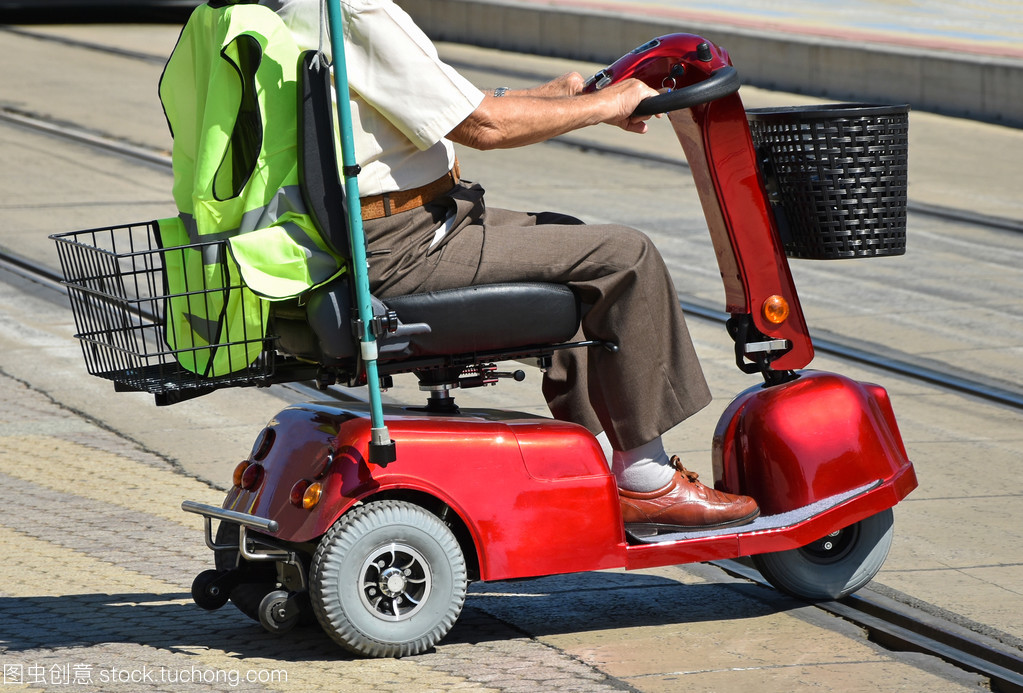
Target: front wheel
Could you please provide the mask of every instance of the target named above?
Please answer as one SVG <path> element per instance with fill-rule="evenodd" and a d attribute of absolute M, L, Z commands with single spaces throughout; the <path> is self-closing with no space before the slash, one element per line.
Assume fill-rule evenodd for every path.
<path fill-rule="evenodd" d="M 311 574 L 311 598 L 316 615 L 327 634 L 347 650 L 363 656 L 386 657 L 408 656 L 424 652 L 446 635 L 461 612 L 467 590 L 467 575 L 464 557 L 458 541 L 445 523 L 422 507 L 404 501 L 379 501 L 357 507 L 338 520 L 321 541 L 312 561 Z"/>
<path fill-rule="evenodd" d="M 779 590 L 796 597 L 811 600 L 834 600 L 849 595 L 867 584 L 877 573 L 885 561 L 892 542 L 893 530 L 893 513 L 890 508 L 807 545 L 793 550 L 757 555 L 752 557 L 755 566 L 769 583 Z"/>

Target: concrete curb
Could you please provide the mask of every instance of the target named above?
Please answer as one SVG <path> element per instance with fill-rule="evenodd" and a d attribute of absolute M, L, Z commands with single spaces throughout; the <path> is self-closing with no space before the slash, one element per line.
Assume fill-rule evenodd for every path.
<path fill-rule="evenodd" d="M 773 35 L 725 25 L 686 21 L 682 10 L 677 17 L 628 15 L 613 11 L 529 4 L 503 0 L 402 0 L 402 5 L 432 39 L 540 55 L 607 63 L 653 37 L 679 31 L 702 35 L 728 50 L 745 83 L 761 87 L 842 100 L 911 104 L 911 108 L 1023 128 L 1023 59 L 937 51 L 932 49 L 882 44 L 867 44 L 799 34 Z"/>

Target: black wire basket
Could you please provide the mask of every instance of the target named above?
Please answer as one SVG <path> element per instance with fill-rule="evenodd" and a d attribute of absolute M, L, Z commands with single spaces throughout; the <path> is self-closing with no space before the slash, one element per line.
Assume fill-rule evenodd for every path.
<path fill-rule="evenodd" d="M 747 112 L 751 132 L 786 254 L 793 258 L 832 259 L 902 255 L 906 247 L 906 219 L 908 176 L 908 107 L 859 104 L 835 104 L 831 105 L 754 109 Z"/>
<path fill-rule="evenodd" d="M 265 303 L 249 293 L 227 253 L 224 241 L 161 248 L 159 225 L 151 222 L 52 235 L 55 241 L 81 347 L 89 374 L 113 381 L 118 391 L 141 391 L 155 394 L 160 404 L 176 400 L 168 393 L 204 392 L 221 387 L 270 384 L 275 362 L 266 333 L 268 315 Z M 192 328 L 206 330 L 207 339 L 197 338 Z"/>

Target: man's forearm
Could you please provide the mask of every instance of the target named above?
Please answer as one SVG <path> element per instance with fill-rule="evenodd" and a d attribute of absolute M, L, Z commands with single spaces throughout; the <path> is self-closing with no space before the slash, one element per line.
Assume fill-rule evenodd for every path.
<path fill-rule="evenodd" d="M 599 92 L 569 96 L 551 96 L 535 95 L 545 88 L 552 89 L 557 80 L 535 90 L 510 91 L 500 98 L 488 95 L 473 113 L 449 133 L 448 138 L 457 143 L 481 150 L 518 147 L 543 141 L 580 128 L 601 123 L 612 123 L 634 132 L 645 132 L 645 122 L 629 117 L 641 99 L 657 93 L 639 82 L 617 85 Z"/>
<path fill-rule="evenodd" d="M 482 150 L 517 147 L 544 141 L 573 130 L 602 122 L 600 105 L 582 97 L 543 98 L 510 94 L 499 99 L 488 95 L 475 112 L 447 135 L 454 142 Z"/>

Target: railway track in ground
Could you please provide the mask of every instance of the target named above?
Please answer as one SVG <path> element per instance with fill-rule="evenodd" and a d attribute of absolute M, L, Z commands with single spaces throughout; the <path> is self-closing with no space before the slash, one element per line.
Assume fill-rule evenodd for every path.
<path fill-rule="evenodd" d="M 1017 650 L 964 625 L 868 589 L 836 602 L 821 602 L 814 606 L 862 627 L 870 639 L 892 650 L 926 653 L 987 678 L 993 691 L 1023 692 L 1023 658 Z M 1023 393 L 1007 385 L 979 381 L 970 374 L 922 366 L 906 356 L 895 353 L 881 356 L 875 350 L 841 337 L 827 338 L 814 336 L 817 351 L 943 388 L 1017 409 L 1023 408 Z M 102 149 L 114 154 L 169 168 L 170 159 L 168 155 L 61 123 L 56 123 L 28 114 L 0 108 L 0 121 L 28 128 Z M 62 278 L 56 271 L 0 249 L 0 268 L 63 293 Z M 910 209 L 910 213 L 923 213 L 955 221 L 1011 230 L 1021 230 L 1013 220 L 994 219 L 953 210 L 947 213 L 935 209 L 921 210 Z M 331 387 L 325 392 L 299 382 L 287 385 L 307 397 L 349 399 L 358 398 L 357 391 Z M 721 561 L 713 564 L 735 577 L 767 585 L 757 571 L 742 561 Z M 724 322 L 727 316 L 711 307 L 680 296 L 684 310 L 702 319 Z M 562 146 L 594 149 L 593 143 L 568 140 L 561 141 Z M 609 150 L 602 153 L 623 156 L 637 156 L 632 152 Z M 650 162 L 679 167 L 679 161 L 658 161 L 654 156 Z"/>

